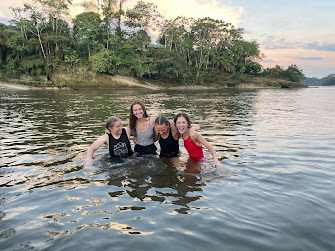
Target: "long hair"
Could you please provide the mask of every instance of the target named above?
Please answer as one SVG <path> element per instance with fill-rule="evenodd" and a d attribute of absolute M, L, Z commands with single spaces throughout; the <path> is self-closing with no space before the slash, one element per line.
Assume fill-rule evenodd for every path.
<path fill-rule="evenodd" d="M 186 120 L 188 124 L 187 127 L 190 128 L 191 128 L 191 122 L 189 116 L 185 113 L 177 113 L 179 114 L 175 115 L 174 120 L 175 126 L 176 124 L 176 122 L 179 117 L 184 117 Z"/>
<path fill-rule="evenodd" d="M 131 134 L 134 136 L 136 136 L 136 130 L 135 130 L 137 118 L 136 117 L 133 113 L 133 106 L 137 104 L 139 104 L 141 107 L 143 111 L 144 115 L 143 115 L 145 118 L 150 117 L 147 114 L 144 104 L 139 100 L 135 100 L 132 104 L 130 108 L 129 122 L 129 126 L 131 131 Z"/>

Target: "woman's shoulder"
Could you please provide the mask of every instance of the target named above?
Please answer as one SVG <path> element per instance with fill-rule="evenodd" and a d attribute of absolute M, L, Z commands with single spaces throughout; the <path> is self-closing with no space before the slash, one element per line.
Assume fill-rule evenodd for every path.
<path fill-rule="evenodd" d="M 108 145 L 109 139 L 109 134 L 106 133 L 102 135 L 98 138 L 99 141 L 103 143 L 107 143 Z"/>
<path fill-rule="evenodd" d="M 147 120 L 150 121 L 150 125 L 154 128 L 155 124 L 155 118 L 149 116 L 148 118 L 147 116 Z"/>

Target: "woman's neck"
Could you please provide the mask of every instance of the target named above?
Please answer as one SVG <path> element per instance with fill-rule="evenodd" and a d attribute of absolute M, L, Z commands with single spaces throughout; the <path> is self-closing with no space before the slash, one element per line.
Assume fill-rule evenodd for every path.
<path fill-rule="evenodd" d="M 162 133 L 159 134 L 164 138 L 168 137 L 169 134 L 171 129 L 169 127 L 168 130 L 166 132 Z"/>
<path fill-rule="evenodd" d="M 112 132 L 112 136 L 116 139 L 119 139 L 121 135 L 117 134 Z"/>
<path fill-rule="evenodd" d="M 140 118 L 137 118 L 136 122 L 141 123 L 145 122 L 146 120 L 147 122 L 147 118 L 144 116 Z"/>
<path fill-rule="evenodd" d="M 183 134 L 183 138 L 186 139 L 190 136 L 189 129 L 188 130 L 187 128 Z"/>

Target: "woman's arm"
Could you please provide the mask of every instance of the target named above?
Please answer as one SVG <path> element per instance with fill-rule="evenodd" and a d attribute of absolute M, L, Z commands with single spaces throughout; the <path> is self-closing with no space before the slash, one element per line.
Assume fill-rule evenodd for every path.
<path fill-rule="evenodd" d="M 210 152 L 213 158 L 214 166 L 217 166 L 222 168 L 226 167 L 224 165 L 220 163 L 217 157 L 216 151 L 215 150 L 211 144 L 199 133 L 196 133 L 196 137 L 198 142 L 205 146 Z"/>
<path fill-rule="evenodd" d="M 129 127 L 125 127 L 127 128 L 124 128 L 126 132 L 128 138 L 130 141 L 131 132 Z"/>
<path fill-rule="evenodd" d="M 200 126 L 197 124 L 192 124 L 191 128 L 189 128 L 190 136 L 190 138 L 194 141 L 196 140 L 197 136 L 197 131 L 200 130 Z"/>
<path fill-rule="evenodd" d="M 157 129 L 156 131 L 155 123 L 155 119 L 151 117 L 153 119 L 150 119 L 150 123 L 152 130 L 153 128 L 154 134 L 154 142 L 158 140 L 159 139 Z"/>
<path fill-rule="evenodd" d="M 88 148 L 87 154 L 87 158 L 92 159 L 93 159 L 93 155 L 96 150 L 104 144 L 108 144 L 108 136 L 109 135 L 105 134 L 101 136 Z"/>

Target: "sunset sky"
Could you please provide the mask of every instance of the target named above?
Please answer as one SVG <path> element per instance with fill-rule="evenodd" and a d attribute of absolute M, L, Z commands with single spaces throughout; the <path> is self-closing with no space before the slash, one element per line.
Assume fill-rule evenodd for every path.
<path fill-rule="evenodd" d="M 167 19 L 171 19 L 180 16 L 199 18 L 205 17 L 209 17 L 222 20 L 233 23 L 236 27 L 243 28 L 245 32 L 244 38 L 250 41 L 255 39 L 260 45 L 261 51 L 266 57 L 261 64 L 266 67 L 271 67 L 278 65 L 285 67 L 295 64 L 302 69 L 304 74 L 308 77 L 316 77 L 321 78 L 331 74 L 335 74 L 335 1 L 331 0 L 324 0 L 320 1 L 312 0 L 227 0 L 152 0 L 158 7 L 159 12 Z M 22 0 L 1 0 L 0 13 L 0 22 L 8 23 L 8 19 L 12 18 L 11 12 L 9 6 L 17 7 L 22 5 Z M 71 13 L 74 16 L 83 11 L 82 4 L 83 0 L 72 0 Z M 130 7 L 133 0 L 128 0 L 126 6 Z"/>

